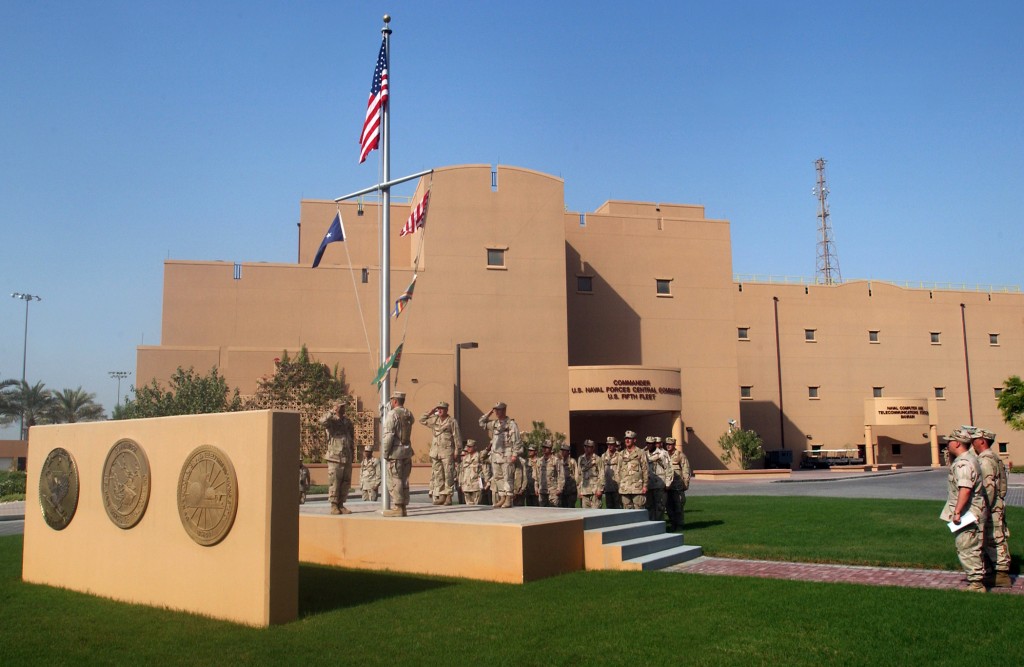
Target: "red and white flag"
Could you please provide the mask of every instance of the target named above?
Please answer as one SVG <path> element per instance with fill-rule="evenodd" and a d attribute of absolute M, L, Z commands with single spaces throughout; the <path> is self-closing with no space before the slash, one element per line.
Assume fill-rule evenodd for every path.
<path fill-rule="evenodd" d="M 367 109 L 360 139 L 361 149 L 359 163 L 364 162 L 370 152 L 378 147 L 380 135 L 383 112 L 389 96 L 388 89 L 388 56 L 386 46 L 386 41 L 382 41 L 381 47 L 373 76 Z"/>
<path fill-rule="evenodd" d="M 401 231 L 399 236 L 405 236 L 414 233 L 417 229 L 421 228 L 425 225 L 426 213 L 430 192 L 428 189 L 424 194 L 419 203 L 415 206 Z"/>

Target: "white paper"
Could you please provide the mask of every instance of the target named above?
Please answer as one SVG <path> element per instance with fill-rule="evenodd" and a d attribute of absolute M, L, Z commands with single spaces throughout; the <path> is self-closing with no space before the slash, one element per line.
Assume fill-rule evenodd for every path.
<path fill-rule="evenodd" d="M 972 524 L 977 523 L 977 518 L 970 510 L 968 512 L 962 515 L 960 524 L 956 524 L 951 521 L 947 523 L 949 530 L 954 533 Z"/>

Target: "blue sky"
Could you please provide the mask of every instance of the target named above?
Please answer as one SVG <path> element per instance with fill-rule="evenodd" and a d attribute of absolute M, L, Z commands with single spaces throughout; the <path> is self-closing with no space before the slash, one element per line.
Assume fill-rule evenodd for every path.
<path fill-rule="evenodd" d="M 159 343 L 164 259 L 294 262 L 300 198 L 332 198 L 375 183 L 378 153 L 358 166 L 358 137 L 385 11 L 392 14 L 392 175 L 452 164 L 501 162 L 562 176 L 569 210 L 589 212 L 609 198 L 704 204 L 708 216 L 732 221 L 733 272 L 814 277 L 816 237 L 815 158 L 827 159 L 831 213 L 842 277 L 1019 285 L 1024 201 L 1024 50 L 1021 45 L 1024 2 L 702 2 L 288 2 L 0 2 L 0 289 L 41 295 L 30 307 L 27 379 L 55 388 L 83 386 L 110 409 L 117 398 L 108 370 L 134 370 L 136 345 Z M 25 303 L 5 296 L 0 331 L 0 377 L 20 377 Z"/>

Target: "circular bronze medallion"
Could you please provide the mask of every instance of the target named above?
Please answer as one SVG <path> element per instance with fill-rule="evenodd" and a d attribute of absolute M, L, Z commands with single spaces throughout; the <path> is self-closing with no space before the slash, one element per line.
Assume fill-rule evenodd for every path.
<path fill-rule="evenodd" d="M 39 500 L 44 520 L 53 529 L 62 530 L 70 523 L 76 512 L 79 493 L 79 477 L 76 463 L 70 453 L 62 448 L 55 448 L 47 456 L 42 466 L 39 482 Z"/>
<path fill-rule="evenodd" d="M 150 469 L 146 454 L 137 443 L 129 439 L 119 440 L 111 449 L 104 464 L 101 492 L 105 510 L 113 523 L 123 529 L 130 529 L 139 522 L 146 510 L 150 494 Z"/>
<path fill-rule="evenodd" d="M 221 450 L 209 445 L 203 445 L 194 450 L 188 457 L 182 468 L 178 482 L 178 506 L 180 518 L 185 529 L 195 542 L 204 546 L 212 546 L 223 540 L 232 527 L 237 507 L 237 477 L 231 461 Z"/>

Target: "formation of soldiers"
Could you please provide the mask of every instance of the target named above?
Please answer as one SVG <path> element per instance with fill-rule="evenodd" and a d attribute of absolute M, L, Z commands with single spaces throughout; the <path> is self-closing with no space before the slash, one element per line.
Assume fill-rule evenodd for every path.
<path fill-rule="evenodd" d="M 572 458 L 570 445 L 562 443 L 556 448 L 552 440 L 526 446 L 516 421 L 508 416 L 506 403 L 499 402 L 478 421 L 489 440 L 482 447 L 472 438 L 463 442 L 458 424 L 448 413 L 449 403 L 442 401 L 418 420 L 431 431 L 430 458 L 432 471 L 429 491 L 435 505 L 451 505 L 454 499 L 469 505 L 491 504 L 496 508 L 519 506 L 607 509 L 647 509 L 650 520 L 664 520 L 666 515 L 673 531 L 683 527 L 685 500 L 691 477 L 690 463 L 673 437 L 647 436 L 645 449 L 639 446 L 636 432 L 626 430 L 623 446 L 614 436 L 606 438 L 606 451 L 598 456 L 594 440 L 585 440 L 581 456 Z M 413 452 L 410 440 L 413 415 L 404 407 L 405 395 L 396 391 L 391 398 L 391 409 L 382 428 L 383 464 L 388 466 L 388 484 L 394 508 L 385 512 L 386 516 L 406 516 L 409 499 L 408 481 Z M 328 433 L 328 492 L 332 515 L 351 512 L 344 505 L 351 483 L 354 436 L 353 423 L 344 415 L 344 403 L 336 403 L 320 421 Z M 363 448 L 359 484 L 363 500 L 377 501 L 381 479 L 381 467 L 369 446 Z"/>
<path fill-rule="evenodd" d="M 957 554 L 967 576 L 968 590 L 985 593 L 987 584 L 993 587 L 1011 587 L 1009 571 L 1011 561 L 1007 541 L 1009 533 L 1005 520 L 1005 500 L 1008 478 L 1007 468 L 992 447 L 996 437 L 994 432 L 972 426 L 963 426 L 948 436 L 947 450 L 952 458 L 949 471 L 947 502 L 939 518 L 952 523 Z M 968 513 L 972 514 L 976 521 L 968 520 Z"/>

